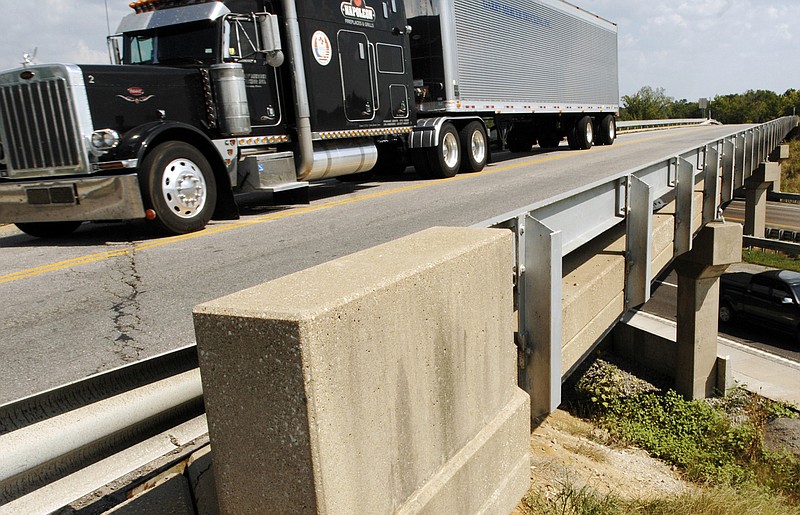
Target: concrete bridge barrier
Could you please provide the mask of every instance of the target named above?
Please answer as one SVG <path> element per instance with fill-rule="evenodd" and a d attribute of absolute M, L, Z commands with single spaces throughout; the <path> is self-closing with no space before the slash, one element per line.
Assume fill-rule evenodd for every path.
<path fill-rule="evenodd" d="M 517 370 L 513 331 L 513 249 L 511 232 L 505 230 L 434 228 L 198 306 L 194 317 L 220 513 L 510 513 L 529 486 L 529 396 L 516 386 Z"/>

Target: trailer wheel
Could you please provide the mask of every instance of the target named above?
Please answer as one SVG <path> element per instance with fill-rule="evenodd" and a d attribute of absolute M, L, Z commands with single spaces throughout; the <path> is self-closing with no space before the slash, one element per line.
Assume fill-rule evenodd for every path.
<path fill-rule="evenodd" d="M 60 237 L 68 235 L 75 231 L 83 222 L 78 221 L 64 221 L 60 222 L 41 222 L 15 223 L 16 227 L 21 231 L 31 236 L 47 239 Z"/>
<path fill-rule="evenodd" d="M 529 152 L 536 141 L 534 134 L 526 127 L 516 126 L 515 124 L 508 132 L 506 139 L 506 146 L 509 151 L 515 153 Z"/>
<path fill-rule="evenodd" d="M 607 115 L 601 120 L 598 134 L 599 142 L 605 145 L 612 145 L 616 138 L 616 118 L 612 115 Z"/>
<path fill-rule="evenodd" d="M 159 145 L 143 159 L 142 171 L 144 175 L 143 186 L 143 195 L 146 206 L 152 208 L 156 214 L 155 222 L 165 231 L 174 234 L 182 234 L 202 229 L 211 218 L 216 204 L 217 192 L 215 178 L 210 165 L 202 153 L 191 145 L 181 142 L 168 142 Z"/>
<path fill-rule="evenodd" d="M 477 172 L 483 170 L 487 163 L 488 157 L 488 141 L 486 133 L 483 126 L 480 122 L 473 121 L 460 131 L 460 141 L 463 154 L 461 170 L 467 172 Z"/>
<path fill-rule="evenodd" d="M 539 135 L 538 140 L 540 148 L 544 149 L 549 148 L 555 148 L 559 146 L 562 139 L 561 135 L 555 132 L 544 132 Z"/>
<path fill-rule="evenodd" d="M 460 167 L 462 158 L 460 141 L 458 133 L 454 126 L 450 123 L 445 123 L 442 128 L 441 132 L 440 143 L 435 147 L 428 149 L 428 153 L 429 163 L 432 175 L 437 178 L 447 178 L 455 176 Z"/>
<path fill-rule="evenodd" d="M 577 123 L 574 130 L 575 134 L 574 136 L 575 140 L 576 149 L 585 150 L 589 149 L 592 147 L 594 139 L 594 130 L 592 118 L 588 116 L 583 116 Z"/>

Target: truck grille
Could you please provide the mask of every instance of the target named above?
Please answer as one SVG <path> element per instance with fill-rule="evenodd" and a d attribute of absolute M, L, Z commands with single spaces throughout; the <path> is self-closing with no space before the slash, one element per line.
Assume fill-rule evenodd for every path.
<path fill-rule="evenodd" d="M 57 174 L 59 170 L 76 169 L 81 163 L 78 126 L 72 106 L 67 81 L 61 76 L 33 82 L 0 86 L 0 127 L 5 130 L 2 132 L 9 170 L 13 173 L 29 170 L 49 170 L 51 174 Z"/>

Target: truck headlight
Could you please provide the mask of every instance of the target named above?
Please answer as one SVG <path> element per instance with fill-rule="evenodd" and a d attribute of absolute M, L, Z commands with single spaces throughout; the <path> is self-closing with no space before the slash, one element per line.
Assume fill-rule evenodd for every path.
<path fill-rule="evenodd" d="M 118 133 L 111 129 L 101 129 L 93 132 L 91 138 L 91 144 L 95 149 L 103 151 L 109 150 L 114 148 L 119 144 L 120 138 Z"/>

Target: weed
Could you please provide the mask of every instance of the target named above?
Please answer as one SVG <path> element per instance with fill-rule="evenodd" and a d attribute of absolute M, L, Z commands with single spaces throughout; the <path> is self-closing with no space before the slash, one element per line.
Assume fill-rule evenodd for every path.
<path fill-rule="evenodd" d="M 617 367 L 598 360 L 576 385 L 584 404 L 583 411 L 588 414 L 619 443 L 637 445 L 656 457 L 679 467 L 687 478 L 699 483 L 742 488 L 754 488 L 784 494 L 792 503 L 800 504 L 800 459 L 791 455 L 770 453 L 763 448 L 763 432 L 767 423 L 777 417 L 798 416 L 790 406 L 771 401 L 738 388 L 722 401 L 688 401 L 673 391 L 662 392 L 650 390 L 635 382 L 623 381 L 624 373 Z"/>

